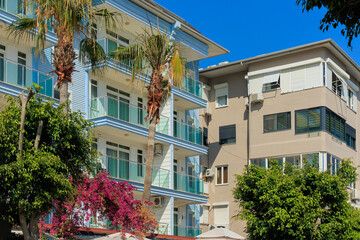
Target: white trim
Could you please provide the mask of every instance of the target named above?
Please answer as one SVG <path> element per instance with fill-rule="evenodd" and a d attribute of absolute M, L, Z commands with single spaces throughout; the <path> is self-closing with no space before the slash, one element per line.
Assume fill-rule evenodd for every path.
<path fill-rule="evenodd" d="M 349 79 L 347 80 L 346 81 L 346 82 L 351 89 L 357 92 L 359 91 L 359 87 Z"/>
<path fill-rule="evenodd" d="M 277 72 L 288 69 L 295 68 L 307 65 L 323 62 L 323 60 L 321 57 L 317 57 L 317 58 L 306 60 L 294 63 L 282 65 L 280 66 L 263 69 L 251 72 L 248 73 L 248 76 L 251 77 L 258 75 L 259 75 L 272 72 Z"/>
<path fill-rule="evenodd" d="M 217 203 L 213 203 L 212 206 L 229 206 L 229 202 L 219 202 Z"/>
<path fill-rule="evenodd" d="M 225 87 L 227 88 L 228 87 L 228 83 L 221 83 L 223 84 L 218 84 L 214 85 L 214 89 L 226 88 Z"/>
<path fill-rule="evenodd" d="M 329 58 L 327 58 L 326 61 L 334 70 L 340 74 L 347 80 L 351 79 L 350 78 L 350 75 L 347 73 L 334 62 Z"/>

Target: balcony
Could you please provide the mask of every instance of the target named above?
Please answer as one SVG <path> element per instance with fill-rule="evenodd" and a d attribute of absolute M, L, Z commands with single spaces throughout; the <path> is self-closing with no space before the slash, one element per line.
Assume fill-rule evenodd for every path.
<path fill-rule="evenodd" d="M 114 178 L 131 181 L 140 183 L 144 184 L 146 164 L 134 162 L 129 160 L 115 157 L 111 156 L 106 156 L 104 164 L 107 166 L 107 170 L 112 178 Z M 169 170 L 153 167 L 152 174 L 152 186 L 155 186 L 165 188 L 169 188 L 170 186 L 169 182 L 170 174 Z"/>
<path fill-rule="evenodd" d="M 202 232 L 200 228 L 198 228 L 190 226 L 184 226 L 174 225 L 174 235 L 176 236 L 191 237 L 195 237 L 201 234 Z"/>
<path fill-rule="evenodd" d="M 202 98 L 203 84 L 200 82 L 189 77 L 184 77 L 183 84 L 178 88 L 174 87 L 173 91 L 179 102 L 178 104 L 186 109 L 193 109 L 201 107 L 206 107 L 206 101 Z M 124 61 L 116 63 L 111 59 L 107 59 L 106 66 L 123 73 L 129 75 L 131 74 L 131 64 L 130 66 L 131 61 Z M 116 49 L 119 45 L 117 42 L 112 40 L 107 37 L 104 37 L 97 40 L 98 44 L 102 46 L 104 50 L 107 54 Z M 150 79 L 148 75 L 143 75 L 139 78 L 144 82 L 149 83 Z"/>
<path fill-rule="evenodd" d="M 177 121 L 174 121 L 174 134 L 173 132 L 174 137 L 176 137 L 189 142 L 200 145 L 203 145 L 203 131 L 202 129 L 192 125 L 189 125 L 185 123 Z"/>
<path fill-rule="evenodd" d="M 42 88 L 40 91 L 40 93 L 49 97 L 54 97 L 53 84 L 54 86 L 54 77 L 47 74 L 10 60 L 0 57 L 0 92 L 11 95 L 16 96 L 25 88 L 33 86 L 33 84 L 39 84 Z"/>
<path fill-rule="evenodd" d="M 174 173 L 174 189 L 180 191 L 186 192 L 199 195 L 203 195 L 204 193 L 204 184 L 203 180 L 198 177 L 191 175 L 182 174 L 178 173 Z"/>
<path fill-rule="evenodd" d="M 90 110 L 89 112 L 90 118 L 98 118 L 103 116 L 107 116 L 121 120 L 141 127 L 148 128 L 149 126 L 148 121 L 145 121 L 145 116 L 147 116 L 146 109 L 140 108 L 136 106 L 132 105 L 127 102 L 112 98 L 107 96 L 105 97 L 100 97 L 91 99 L 89 106 Z M 169 120 L 167 117 L 160 115 L 160 122 L 156 126 L 156 131 L 160 133 L 168 135 L 169 133 Z"/>

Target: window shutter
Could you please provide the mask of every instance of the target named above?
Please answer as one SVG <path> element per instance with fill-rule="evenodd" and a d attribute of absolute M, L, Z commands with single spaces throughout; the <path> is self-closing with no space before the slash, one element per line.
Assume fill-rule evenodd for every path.
<path fill-rule="evenodd" d="M 236 138 L 236 126 L 234 123 L 233 125 L 223 126 L 219 127 L 219 135 L 220 141 L 223 139 Z"/>
<path fill-rule="evenodd" d="M 216 97 L 223 96 L 227 95 L 228 90 L 227 87 L 223 87 L 223 88 L 216 89 Z"/>
<path fill-rule="evenodd" d="M 306 88 L 310 88 L 322 86 L 321 69 L 322 69 L 320 64 L 316 64 L 312 65 L 306 66 Z"/>
<path fill-rule="evenodd" d="M 222 225 L 229 224 L 228 210 L 228 206 L 226 205 L 222 206 L 215 206 L 214 209 L 214 220 L 215 225 Z"/>
<path fill-rule="evenodd" d="M 305 87 L 305 69 L 303 66 L 302 68 L 294 69 L 293 70 L 291 73 L 291 89 L 292 91 L 296 91 L 303 90 Z"/>
<path fill-rule="evenodd" d="M 345 130 L 347 135 L 348 135 L 353 138 L 356 139 L 356 130 L 352 127 L 350 125 L 346 124 Z"/>
<path fill-rule="evenodd" d="M 270 74 L 266 74 L 263 79 L 263 84 L 265 84 L 274 82 L 278 82 L 280 74 L 278 73 L 272 73 Z"/>

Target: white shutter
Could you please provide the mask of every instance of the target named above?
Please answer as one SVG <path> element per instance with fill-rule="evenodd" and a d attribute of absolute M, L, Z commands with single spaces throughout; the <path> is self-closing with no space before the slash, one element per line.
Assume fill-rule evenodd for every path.
<path fill-rule="evenodd" d="M 294 68 L 291 72 L 291 90 L 293 91 L 297 91 L 305 89 L 305 68 L 303 67 L 295 69 Z"/>
<path fill-rule="evenodd" d="M 285 70 L 281 72 L 280 81 L 280 85 L 281 93 L 286 93 L 291 91 L 291 76 L 290 71 L 292 70 Z"/>
<path fill-rule="evenodd" d="M 219 88 L 215 90 L 216 92 L 216 97 L 223 96 L 227 95 L 228 90 L 227 87 L 222 87 L 224 88 Z"/>
<path fill-rule="evenodd" d="M 319 64 L 316 64 L 312 65 L 306 66 L 306 88 L 312 88 L 322 86 L 321 69 L 321 65 Z"/>
<path fill-rule="evenodd" d="M 326 73 L 326 85 L 331 91 L 332 89 L 332 70 L 330 66 L 328 65 L 327 64 Z"/>
<path fill-rule="evenodd" d="M 227 205 L 222 205 L 224 206 L 214 206 L 214 224 L 217 225 L 222 225 L 229 224 L 228 207 Z"/>
<path fill-rule="evenodd" d="M 249 81 L 249 94 L 253 94 L 260 93 L 262 92 L 263 80 L 263 75 L 259 76 L 249 78 L 248 83 Z"/>
<path fill-rule="evenodd" d="M 277 82 L 279 78 L 280 74 L 278 73 L 271 73 L 269 74 L 265 74 L 264 78 L 263 79 L 263 84 L 271 83 L 273 82 Z"/>
<path fill-rule="evenodd" d="M 353 101 L 353 109 L 356 113 L 357 111 L 357 103 L 358 99 L 357 95 L 358 97 L 358 92 L 356 91 L 352 92 L 354 93 L 353 98 L 354 98 Z"/>

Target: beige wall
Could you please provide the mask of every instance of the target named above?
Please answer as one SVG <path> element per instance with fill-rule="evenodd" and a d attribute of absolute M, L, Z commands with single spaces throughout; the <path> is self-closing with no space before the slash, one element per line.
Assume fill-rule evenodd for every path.
<path fill-rule="evenodd" d="M 208 203 L 210 204 L 209 213 L 209 224 L 214 225 L 213 203 L 229 202 L 229 217 L 230 229 L 242 235 L 245 226 L 245 222 L 236 220 L 232 217 L 237 214 L 237 208 L 232 195 L 232 190 L 235 186 L 235 174 L 241 174 L 247 162 L 247 113 L 245 103 L 245 99 L 247 95 L 247 89 L 245 77 L 245 72 L 241 72 L 212 79 L 208 84 L 211 88 L 209 103 L 208 103 L 211 108 L 212 115 L 207 125 L 204 117 L 200 118 L 201 124 L 208 127 L 209 131 L 208 133 L 209 149 L 208 159 L 203 157 L 201 163 L 215 171 L 216 166 L 228 165 L 229 173 L 229 184 L 223 185 L 215 185 L 215 177 L 208 180 L 209 188 L 209 196 Z M 215 96 L 214 85 L 218 84 L 228 82 L 228 107 L 219 108 L 215 108 Z M 236 123 L 236 143 L 219 145 L 219 126 L 231 125 Z M 206 83 L 206 78 L 201 80 Z M 206 225 L 204 230 L 209 230 Z"/>
<path fill-rule="evenodd" d="M 328 57 L 346 72 L 346 66 L 325 48 L 321 47 L 289 55 L 256 62 L 249 65 L 247 71 L 229 74 L 224 70 L 223 76 L 208 79 L 200 73 L 200 80 L 211 87 L 208 103 L 212 111 L 211 120 L 200 117 L 200 125 L 209 129 L 209 150 L 208 157 L 201 157 L 201 163 L 215 171 L 216 166 L 229 165 L 229 184 L 220 186 L 215 184 L 215 178 L 208 179 L 209 189 L 209 224 L 214 225 L 214 211 L 213 204 L 229 202 L 230 229 L 240 234 L 244 235 L 245 222 L 233 219 L 232 216 L 236 215 L 238 208 L 235 203 L 232 194 L 232 190 L 235 186 L 235 174 L 242 174 L 247 161 L 248 141 L 247 137 L 249 129 L 250 153 L 250 158 L 256 158 L 271 157 L 314 152 L 327 152 L 341 158 L 352 158 L 356 165 L 360 164 L 358 152 L 348 147 L 345 142 L 341 142 L 324 131 L 307 134 L 295 134 L 295 111 L 309 108 L 325 106 L 346 120 L 346 123 L 356 129 L 360 129 L 358 117 L 360 107 L 358 103 L 356 113 L 346 106 L 346 102 L 324 86 L 294 92 L 284 93 L 280 90 L 263 93 L 264 103 L 251 104 L 251 112 L 249 118 L 250 127 L 248 128 L 248 111 L 245 105 L 245 99 L 247 95 L 247 81 L 244 76 L 252 72 L 277 67 L 284 65 L 321 57 L 325 61 Z M 263 115 L 278 113 L 291 111 L 291 129 L 267 133 L 263 133 Z M 236 144 L 219 145 L 219 127 L 236 123 Z M 227 107 L 221 108 L 215 108 L 215 95 L 214 84 L 228 83 L 229 98 Z M 356 147 L 357 151 L 360 146 L 359 139 L 357 139 Z M 351 77 L 352 81 L 359 85 L 355 78 Z M 205 231 L 209 227 L 203 225 Z M 356 99 L 360 98 L 357 93 Z"/>

